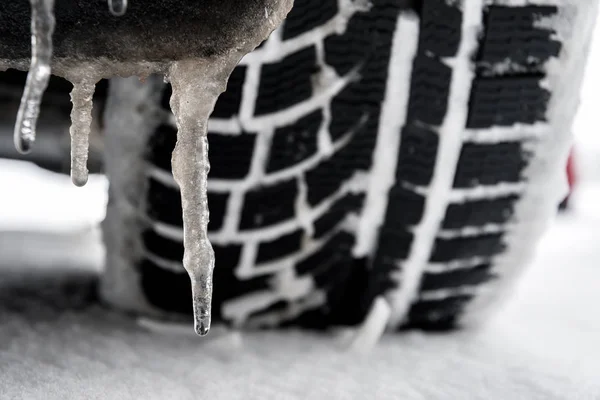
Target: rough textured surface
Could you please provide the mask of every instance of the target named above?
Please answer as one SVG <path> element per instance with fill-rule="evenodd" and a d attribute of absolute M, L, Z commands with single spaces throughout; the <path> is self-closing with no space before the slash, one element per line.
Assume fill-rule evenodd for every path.
<path fill-rule="evenodd" d="M 125 15 L 117 18 L 110 13 L 105 0 L 56 0 L 55 10 L 56 18 L 56 29 L 54 37 L 56 58 L 72 57 L 85 59 L 102 57 L 122 61 L 161 61 L 187 58 L 204 57 L 222 53 L 230 49 L 243 46 L 258 26 L 256 22 L 279 8 L 280 0 L 182 0 L 132 1 Z M 23 1 L 5 1 L 0 4 L 0 58 L 17 60 L 30 58 L 30 12 L 28 3 Z"/>

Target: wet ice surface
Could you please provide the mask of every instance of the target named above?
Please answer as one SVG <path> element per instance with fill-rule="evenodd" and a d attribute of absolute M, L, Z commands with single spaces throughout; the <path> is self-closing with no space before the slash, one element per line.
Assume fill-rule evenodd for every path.
<path fill-rule="evenodd" d="M 31 19 L 31 31 L 32 53 L 30 69 L 19 109 L 14 133 L 15 139 L 15 145 L 18 151 L 25 153 L 30 150 L 36 136 L 36 126 L 41 104 L 42 98 L 48 84 L 51 72 L 50 64 L 53 50 L 52 43 L 52 36 L 54 31 L 55 23 L 53 12 L 54 0 L 30 0 L 32 10 Z"/>
<path fill-rule="evenodd" d="M 93 104 L 92 102 L 96 81 L 84 80 L 74 83 L 71 98 L 72 104 L 70 133 L 71 137 L 71 176 L 73 183 L 77 186 L 84 186 L 88 180 L 88 171 L 87 166 L 89 147 L 89 137 L 91 129 L 92 119 L 92 112 Z"/>
<path fill-rule="evenodd" d="M 36 138 L 36 125 L 40 110 L 43 95 L 50 79 L 53 48 L 52 38 L 55 26 L 54 7 L 54 0 L 30 0 L 31 10 L 31 32 L 32 50 L 31 63 L 24 92 L 19 110 L 15 127 L 15 145 L 18 151 L 24 153 L 29 152 Z M 92 99 L 95 89 L 95 85 L 100 79 L 103 72 L 84 67 L 76 68 L 71 69 L 68 77 L 74 86 L 71 96 L 73 107 L 71 114 L 72 125 L 70 129 L 71 141 L 71 174 L 73 183 L 77 186 L 83 186 L 87 183 L 88 175 L 87 165 L 89 146 L 89 137 L 92 121 Z M 108 0 L 109 8 L 113 15 L 120 16 L 125 14 L 127 7 L 127 0 Z"/>
<path fill-rule="evenodd" d="M 211 62 L 191 61 L 178 61 L 171 66 L 168 76 L 172 86 L 171 108 L 175 116 L 178 130 L 178 139 L 172 158 L 173 175 L 180 188 L 183 208 L 184 254 L 183 266 L 191 277 L 192 286 L 195 332 L 203 336 L 209 332 L 211 320 L 211 303 L 213 287 L 213 271 L 215 263 L 214 252 L 208 237 L 207 228 L 209 220 L 209 213 L 207 195 L 207 181 L 209 169 L 207 129 L 209 117 L 220 94 L 225 90 L 228 78 L 239 59 L 236 53 L 225 59 Z"/>
<path fill-rule="evenodd" d="M 341 351 L 334 336 L 294 331 L 243 333 L 243 347 L 230 351 L 225 341 L 197 340 L 191 335 L 150 333 L 129 317 L 97 307 L 89 295 L 96 277 L 81 266 L 34 273 L 19 264 L 1 267 L 0 313 L 0 391 L 5 398 L 51 399 L 108 398 L 131 399 L 197 399 L 200 391 L 206 399 L 353 399 L 362 398 L 424 400 L 466 399 L 593 400 L 600 390 L 597 372 L 600 368 L 600 344 L 597 339 L 600 323 L 598 312 L 600 271 L 594 261 L 599 255 L 595 240 L 600 235 L 599 186 L 584 191 L 595 193 L 581 206 L 582 212 L 560 218 L 543 241 L 534 266 L 525 276 L 511 302 L 482 332 L 445 335 L 425 335 L 416 332 L 383 338 L 368 356 L 359 356 Z"/>

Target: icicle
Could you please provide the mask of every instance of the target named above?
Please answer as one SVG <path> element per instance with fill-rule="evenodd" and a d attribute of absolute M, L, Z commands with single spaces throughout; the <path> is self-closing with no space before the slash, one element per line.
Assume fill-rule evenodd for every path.
<path fill-rule="evenodd" d="M 88 171 L 87 166 L 89 143 L 89 136 L 91 128 L 93 103 L 92 101 L 95 88 L 95 81 L 86 80 L 75 83 L 71 94 L 71 100 L 73 105 L 71 113 L 71 126 L 70 130 L 71 142 L 71 176 L 73 183 L 77 186 L 83 186 L 87 183 L 88 177 Z"/>
<path fill-rule="evenodd" d="M 50 64 L 53 50 L 52 43 L 52 37 L 55 25 L 55 19 L 53 14 L 54 0 L 30 0 L 32 17 L 31 22 L 31 32 L 32 52 L 30 68 L 24 92 L 21 101 L 14 132 L 14 139 L 17 150 L 22 153 L 26 153 L 30 151 L 36 136 L 36 126 L 43 95 L 47 87 L 51 71 Z"/>
<path fill-rule="evenodd" d="M 230 71 L 226 73 L 219 71 L 219 62 L 212 61 L 179 61 L 172 64 L 169 75 L 173 90 L 171 101 L 171 108 L 175 116 L 178 129 L 178 139 L 172 158 L 173 175 L 181 190 L 184 228 L 184 245 L 185 249 L 183 264 L 191 279 L 192 287 L 195 330 L 199 335 L 207 335 L 211 321 L 212 277 L 215 261 L 213 250 L 208 238 L 207 231 L 209 216 L 207 197 L 207 176 L 210 168 L 208 156 L 207 124 L 218 95 L 223 91 Z"/>
<path fill-rule="evenodd" d="M 109 11 L 110 11 L 112 15 L 117 16 L 122 16 L 126 13 L 128 4 L 128 0 L 108 0 Z"/>

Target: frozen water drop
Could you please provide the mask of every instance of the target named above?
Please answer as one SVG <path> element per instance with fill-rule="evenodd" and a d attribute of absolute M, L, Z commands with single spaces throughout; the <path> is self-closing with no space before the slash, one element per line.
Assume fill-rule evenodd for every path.
<path fill-rule="evenodd" d="M 128 0 L 108 0 L 108 4 L 109 10 L 113 16 L 122 16 L 126 14 L 128 4 Z"/>
<path fill-rule="evenodd" d="M 30 0 L 31 8 L 31 32 L 32 52 L 30 68 L 17 117 L 14 133 L 15 146 L 19 152 L 26 153 L 30 151 L 36 136 L 36 126 L 43 95 L 47 87 L 51 72 L 50 64 L 53 50 L 52 43 L 52 37 L 55 25 L 55 20 L 53 12 L 54 0 Z"/>
<path fill-rule="evenodd" d="M 95 88 L 95 81 L 84 80 L 75 83 L 71 95 L 71 100 L 73 105 L 71 113 L 71 126 L 70 130 L 71 142 L 71 176 L 73 183 L 77 186 L 83 186 L 87 183 L 88 177 L 88 171 L 87 166 L 89 143 L 89 136 L 91 129 L 93 101 L 92 103 Z"/>

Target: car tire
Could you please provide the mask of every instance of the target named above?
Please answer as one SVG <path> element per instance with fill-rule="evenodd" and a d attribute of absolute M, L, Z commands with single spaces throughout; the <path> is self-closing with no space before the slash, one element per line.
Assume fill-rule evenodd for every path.
<path fill-rule="evenodd" d="M 211 172 L 209 176 L 210 235 L 216 254 L 213 319 L 238 327 L 269 327 L 293 325 L 315 328 L 362 323 L 377 298 L 383 298 L 390 307 L 389 330 L 411 327 L 438 331 L 477 323 L 491 314 L 490 308 L 504 297 L 533 254 L 536 243 L 561 200 L 565 165 L 570 143 L 570 126 L 575 110 L 597 2 L 536 1 L 534 6 L 508 1 L 486 1 L 298 0 L 283 26 L 238 65 L 217 104 L 209 125 Z M 190 280 L 181 263 L 183 254 L 180 194 L 171 174 L 171 154 L 176 142 L 176 127 L 168 106 L 170 88 L 153 76 L 145 83 L 130 79 L 113 79 L 105 115 L 107 171 L 111 186 L 105 236 L 108 248 L 108 266 L 102 286 L 104 300 L 123 309 L 163 316 L 192 316 Z"/>

